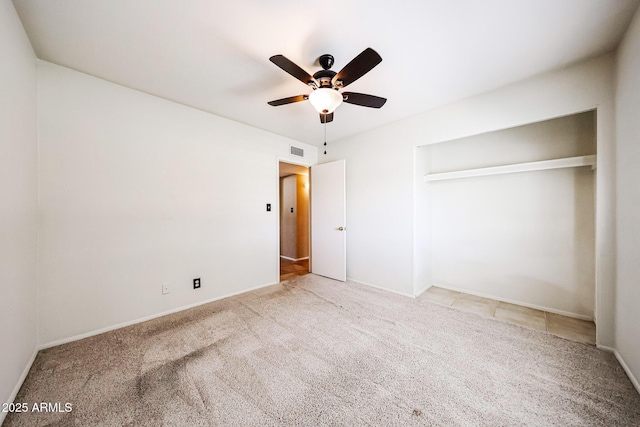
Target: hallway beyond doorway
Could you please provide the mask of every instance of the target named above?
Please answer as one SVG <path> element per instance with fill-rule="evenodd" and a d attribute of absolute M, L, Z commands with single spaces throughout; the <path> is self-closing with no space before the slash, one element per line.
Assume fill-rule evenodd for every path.
<path fill-rule="evenodd" d="M 288 280 L 293 278 L 299 276 L 305 275 L 309 273 L 309 259 L 306 259 L 298 261 L 293 261 L 282 258 L 280 258 L 280 281 Z"/>

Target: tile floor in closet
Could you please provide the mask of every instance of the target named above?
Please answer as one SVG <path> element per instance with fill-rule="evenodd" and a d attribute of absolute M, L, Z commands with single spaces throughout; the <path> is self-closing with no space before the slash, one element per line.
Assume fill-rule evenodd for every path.
<path fill-rule="evenodd" d="M 544 331 L 574 341 L 595 345 L 595 322 L 577 319 L 557 314 L 508 303 L 449 290 L 437 287 L 431 287 L 417 298 L 421 300 L 446 306 L 463 311 L 472 312 L 483 316 L 533 329 Z M 280 281 L 292 279 L 297 276 L 309 274 L 309 260 L 292 261 L 281 258 L 280 271 Z"/>
<path fill-rule="evenodd" d="M 449 290 L 437 287 L 432 287 L 418 297 L 422 300 L 446 306 L 463 311 L 472 312 L 487 317 L 533 329 L 544 331 L 574 341 L 595 345 L 595 336 L 596 328 L 594 322 L 582 320 L 548 312 L 517 305 Z"/>

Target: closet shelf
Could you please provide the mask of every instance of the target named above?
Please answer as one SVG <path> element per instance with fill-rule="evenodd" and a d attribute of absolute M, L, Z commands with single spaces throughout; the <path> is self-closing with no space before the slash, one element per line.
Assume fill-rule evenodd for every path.
<path fill-rule="evenodd" d="M 589 166 L 595 170 L 597 157 L 596 155 L 587 155 L 583 156 L 556 159 L 491 167 L 458 171 L 430 174 L 424 175 L 424 181 L 426 182 L 475 177 L 504 174 L 533 171 Z"/>

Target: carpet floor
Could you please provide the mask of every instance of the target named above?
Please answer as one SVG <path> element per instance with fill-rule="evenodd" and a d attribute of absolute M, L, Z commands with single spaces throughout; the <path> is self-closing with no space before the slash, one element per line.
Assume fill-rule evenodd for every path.
<path fill-rule="evenodd" d="M 283 283 L 40 352 L 15 402 L 55 402 L 72 404 L 72 412 L 9 413 L 4 426 L 80 425 L 85 426 L 316 426 L 320 425 L 353 426 L 640 426 L 640 397 L 613 355 L 593 347 L 554 336 L 352 283 L 337 282 L 310 274 Z"/>

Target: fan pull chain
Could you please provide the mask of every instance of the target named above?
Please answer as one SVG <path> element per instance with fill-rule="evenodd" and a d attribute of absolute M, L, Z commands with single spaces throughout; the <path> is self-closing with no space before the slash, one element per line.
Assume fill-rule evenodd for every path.
<path fill-rule="evenodd" d="M 325 145 L 324 155 L 326 155 L 327 154 L 326 149 L 327 144 L 326 139 L 326 129 L 327 123 L 326 118 L 325 116 L 324 127 L 324 147 Z"/>

